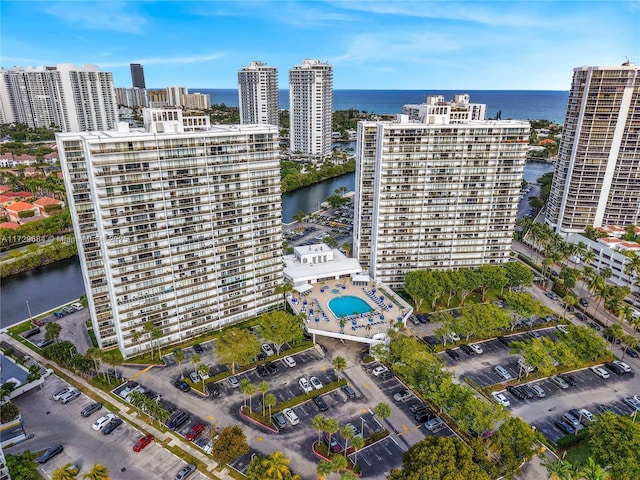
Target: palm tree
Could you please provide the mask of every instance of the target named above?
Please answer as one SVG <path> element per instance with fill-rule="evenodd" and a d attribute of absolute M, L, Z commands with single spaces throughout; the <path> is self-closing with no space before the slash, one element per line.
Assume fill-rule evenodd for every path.
<path fill-rule="evenodd" d="M 329 436 L 329 441 L 328 443 L 330 446 L 331 442 L 331 438 L 333 434 L 337 433 L 339 429 L 339 425 L 337 420 L 333 418 L 329 417 L 325 418 L 324 430 Z"/>
<path fill-rule="evenodd" d="M 339 455 L 334 455 L 331 459 L 331 464 L 334 471 L 339 473 L 347 468 L 348 464 L 347 458 Z"/>
<path fill-rule="evenodd" d="M 332 365 L 333 368 L 336 372 L 339 380 L 340 378 L 340 372 L 344 371 L 347 367 L 347 363 L 345 358 L 341 356 L 340 356 L 333 358 Z"/>
<path fill-rule="evenodd" d="M 276 405 L 277 401 L 276 397 L 273 393 L 269 393 L 265 395 L 264 399 L 264 403 L 269 409 L 269 416 L 271 416 L 271 411 L 272 407 Z"/>
<path fill-rule="evenodd" d="M 548 456 L 543 462 L 543 464 L 549 474 L 549 480 L 573 480 L 573 468 L 571 464 L 560 459 L 556 460 L 551 460 Z"/>
<path fill-rule="evenodd" d="M 95 464 L 91 469 L 91 470 L 84 475 L 82 479 L 89 480 L 110 480 L 109 472 L 110 473 L 109 469 L 105 466 L 99 464 Z"/>
<path fill-rule="evenodd" d="M 317 466 L 316 472 L 319 480 L 325 480 L 328 476 L 332 474 L 334 470 L 333 466 L 330 461 L 325 460 L 321 460 Z"/>
<path fill-rule="evenodd" d="M 609 480 L 611 477 L 610 473 L 597 464 L 592 457 L 588 457 L 587 464 L 583 466 L 580 470 L 580 476 L 586 480 Z"/>
<path fill-rule="evenodd" d="M 262 395 L 262 414 L 264 417 L 265 411 L 264 398 L 266 393 L 269 391 L 269 386 L 268 382 L 264 381 L 261 381 L 258 385 L 257 389 Z"/>
<path fill-rule="evenodd" d="M 252 397 L 256 392 L 257 391 L 256 387 L 253 383 L 249 383 L 245 388 L 245 391 L 248 397 L 249 403 L 249 411 L 253 410 L 252 409 Z"/>
<path fill-rule="evenodd" d="M 360 477 L 358 475 L 351 471 L 347 470 L 342 473 L 340 477 L 340 480 L 359 480 Z"/>
<path fill-rule="evenodd" d="M 391 417 L 392 413 L 391 408 L 387 403 L 381 402 L 374 408 L 374 414 L 379 418 L 381 422 L 385 419 Z"/>
<path fill-rule="evenodd" d="M 202 391 L 204 392 L 205 388 L 204 383 L 205 385 L 205 376 L 207 376 L 209 372 L 209 367 L 205 364 L 200 364 L 197 368 L 197 373 L 200 377 L 202 381 Z"/>
<path fill-rule="evenodd" d="M 276 451 L 263 459 L 262 463 L 265 469 L 264 472 L 264 480 L 283 480 L 288 479 L 291 473 L 289 467 L 290 461 L 281 451 Z"/>
<path fill-rule="evenodd" d="M 157 345 L 158 349 L 158 357 L 160 361 L 161 359 L 161 343 L 157 341 L 158 340 L 162 337 L 162 331 L 158 328 L 154 328 L 151 333 L 151 336 L 152 340 L 156 340 L 156 345 Z M 153 349 L 153 344 L 152 347 Z"/>
<path fill-rule="evenodd" d="M 360 436 L 355 436 L 352 440 L 352 447 L 354 448 L 355 454 L 354 459 L 354 463 L 357 464 L 357 454 L 360 449 L 363 448 L 365 441 L 364 443 L 364 438 Z"/>
<path fill-rule="evenodd" d="M 350 426 L 346 425 L 340 429 L 340 433 L 341 435 L 345 440 L 344 454 L 346 457 L 346 454 L 349 444 L 350 441 L 354 438 L 355 434 L 353 430 Z"/>
<path fill-rule="evenodd" d="M 183 350 L 181 349 L 177 349 L 174 353 L 174 358 L 179 367 L 181 367 L 181 363 L 183 362 L 185 358 L 185 354 Z M 184 373 L 181 368 L 181 376 L 184 377 Z"/>
<path fill-rule="evenodd" d="M 566 312 L 569 307 L 573 307 L 574 306 L 578 303 L 578 299 L 573 295 L 572 294 L 568 294 L 563 297 L 564 308 L 563 313 L 563 317 L 566 316 Z"/>
<path fill-rule="evenodd" d="M 192 355 L 190 359 L 190 363 L 193 364 L 194 368 L 194 372 L 197 367 L 198 364 L 200 363 L 201 359 L 200 355 L 196 353 L 197 354 Z"/>
<path fill-rule="evenodd" d="M 148 321 L 143 324 L 143 326 L 144 332 L 148 334 L 150 339 L 152 339 L 151 334 L 155 328 L 155 327 L 152 321 Z M 153 360 L 154 356 L 153 343 L 153 341 L 151 341 L 151 359 Z"/>
<path fill-rule="evenodd" d="M 93 361 L 96 373 L 100 371 L 100 362 L 102 358 L 102 350 L 96 347 L 89 347 L 85 353 L 85 357 Z M 106 380 L 106 373 L 104 373 L 105 377 Z"/>
<path fill-rule="evenodd" d="M 80 470 L 76 466 L 71 464 L 72 463 L 68 463 L 55 470 L 51 473 L 51 480 L 75 480 Z"/>
<path fill-rule="evenodd" d="M 313 429 L 317 431 L 318 433 L 318 444 L 321 440 L 321 435 L 324 430 L 325 426 L 326 417 L 325 417 L 321 414 L 317 414 L 312 420 L 311 424 Z"/>
<path fill-rule="evenodd" d="M 240 380 L 239 388 L 240 390 L 243 394 L 243 403 L 246 408 L 247 405 L 246 400 L 247 398 L 249 385 L 251 385 L 251 381 L 246 378 L 244 378 Z"/>

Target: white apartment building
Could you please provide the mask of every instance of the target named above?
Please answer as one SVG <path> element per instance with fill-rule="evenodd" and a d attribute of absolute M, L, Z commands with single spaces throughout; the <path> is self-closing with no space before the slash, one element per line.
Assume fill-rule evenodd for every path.
<path fill-rule="evenodd" d="M 184 107 L 183 96 L 189 94 L 188 89 L 189 88 L 177 86 L 166 87 L 167 105 L 171 107 Z"/>
<path fill-rule="evenodd" d="M 332 116 L 333 96 L 333 66 L 316 60 L 304 59 L 301 65 L 294 66 L 289 72 L 290 143 L 290 151 L 321 157 L 331 155 Z"/>
<path fill-rule="evenodd" d="M 182 97 L 182 103 L 183 107 L 187 110 L 206 110 L 211 108 L 211 98 L 210 94 L 195 93 L 191 94 L 184 94 Z"/>
<path fill-rule="evenodd" d="M 582 67 L 574 69 L 573 79 L 567 109 L 546 215 L 546 223 L 562 234 L 583 232 L 587 226 L 619 225 L 640 224 L 640 103 L 640 72 L 636 66 L 627 62 L 621 66 L 611 67 Z"/>
<path fill-rule="evenodd" d="M 117 105 L 111 72 L 101 72 L 96 65 L 85 65 L 78 68 L 71 64 L 60 64 L 56 66 L 4 69 L 0 70 L 3 84 L 0 89 L 0 102 L 5 116 L 12 121 L 23 123 L 31 128 L 57 126 L 65 132 L 72 132 L 114 129 L 117 122 Z"/>
<path fill-rule="evenodd" d="M 238 88 L 240 120 L 242 124 L 260 124 L 279 125 L 279 104 L 278 81 L 278 72 L 276 68 L 259 61 L 252 61 L 238 72 Z"/>
<path fill-rule="evenodd" d="M 143 88 L 130 88 L 116 87 L 115 90 L 117 105 L 128 107 L 149 107 L 149 100 L 147 90 Z"/>
<path fill-rule="evenodd" d="M 153 341 L 143 327 L 148 321 L 161 331 L 160 344 L 174 343 L 224 325 L 256 316 L 274 307 L 282 298 L 273 290 L 283 279 L 281 205 L 278 130 L 272 126 L 211 126 L 205 122 L 193 122 L 185 129 L 181 110 L 150 110 L 143 111 L 147 131 L 129 130 L 126 124 L 119 124 L 119 131 L 56 135 L 63 170 L 93 326 L 100 348 L 117 346 L 126 358 L 151 347 Z"/>
<path fill-rule="evenodd" d="M 434 95 L 426 96 L 424 104 L 412 104 L 404 105 L 402 113 L 408 115 L 409 120 L 417 121 L 423 123 L 432 123 L 430 118 L 444 115 L 448 117 L 451 124 L 464 123 L 474 120 L 485 120 L 486 104 L 480 104 L 470 103 L 470 94 L 455 94 L 452 101 L 446 101 L 443 95 Z"/>
<path fill-rule="evenodd" d="M 499 264 L 508 261 L 529 137 L 529 122 L 471 120 L 466 123 L 452 123 L 449 111 L 427 116 L 426 122 L 411 121 L 407 115 L 399 115 L 396 121 L 359 121 L 356 157 L 356 185 L 354 222 L 354 254 L 371 277 L 396 289 L 403 289 L 405 273 L 417 269 L 454 269 L 492 263 Z"/>

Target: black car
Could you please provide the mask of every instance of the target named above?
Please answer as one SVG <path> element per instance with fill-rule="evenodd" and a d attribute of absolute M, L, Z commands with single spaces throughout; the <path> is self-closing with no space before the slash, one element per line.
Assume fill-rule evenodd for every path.
<path fill-rule="evenodd" d="M 256 369 L 257 373 L 262 377 L 269 375 L 269 371 L 267 369 L 264 365 L 258 365 Z"/>
<path fill-rule="evenodd" d="M 585 306 L 583 307 L 588 307 L 588 301 L 584 298 L 580 298 L 579 301 L 580 305 Z"/>
<path fill-rule="evenodd" d="M 598 411 L 599 413 L 610 412 L 614 412 L 613 408 L 608 405 L 604 404 L 600 404 L 598 407 Z"/>
<path fill-rule="evenodd" d="M 507 338 L 503 336 L 498 336 L 497 338 L 499 342 L 506 346 L 510 346 L 509 345 L 511 341 Z"/>
<path fill-rule="evenodd" d="M 38 334 L 41 331 L 39 327 L 35 327 L 35 328 L 29 330 L 24 333 L 23 336 L 26 339 Z"/>
<path fill-rule="evenodd" d="M 194 351 L 199 354 L 202 353 L 203 353 L 203 349 L 201 345 L 199 344 L 194 344 L 193 347 Z"/>
<path fill-rule="evenodd" d="M 49 448 L 39 457 L 35 460 L 40 464 L 44 464 L 48 462 L 52 458 L 61 453 L 64 449 L 62 445 L 56 445 Z"/>
<path fill-rule="evenodd" d="M 575 386 L 577 382 L 573 376 L 569 374 L 563 374 L 559 375 L 565 382 L 571 386 Z"/>
<path fill-rule="evenodd" d="M 381 373 L 378 377 L 381 381 L 386 381 L 391 379 L 395 376 L 394 375 L 390 370 L 385 370 L 385 371 Z"/>
<path fill-rule="evenodd" d="M 536 393 L 530 386 L 526 385 L 523 385 L 520 387 L 525 395 L 526 395 L 527 399 L 531 399 L 537 396 Z"/>
<path fill-rule="evenodd" d="M 523 400 L 527 397 L 526 396 L 522 390 L 518 387 L 514 386 L 508 386 L 507 389 L 508 392 L 517 399 L 519 400 Z"/>
<path fill-rule="evenodd" d="M 601 328 L 597 323 L 593 322 L 588 322 L 588 326 L 596 330 L 596 331 L 600 331 L 601 329 Z"/>
<path fill-rule="evenodd" d="M 190 416 L 189 414 L 183 411 L 177 411 L 167 420 L 166 424 L 169 429 L 174 430 L 178 428 L 188 420 Z"/>
<path fill-rule="evenodd" d="M 429 346 L 433 347 L 437 346 L 440 342 L 439 342 L 438 338 L 431 336 L 424 336 L 423 339 Z"/>
<path fill-rule="evenodd" d="M 410 412 L 414 413 L 422 409 L 428 409 L 428 407 L 427 405 L 423 403 L 418 402 L 409 406 L 409 408 Z"/>
<path fill-rule="evenodd" d="M 81 412 L 81 416 L 83 417 L 87 417 L 91 415 L 102 408 L 102 404 L 100 403 L 92 403 L 84 408 Z"/>
<path fill-rule="evenodd" d="M 349 386 L 349 385 L 345 385 L 341 387 L 341 390 L 346 394 L 348 399 L 352 399 L 356 397 L 356 394 L 352 387 Z"/>
<path fill-rule="evenodd" d="M 267 370 L 269 374 L 274 374 L 279 371 L 278 370 L 277 366 L 272 362 L 269 362 L 264 365 Z"/>
<path fill-rule="evenodd" d="M 575 428 L 571 424 L 566 421 L 562 420 L 558 420 L 553 424 L 564 433 L 567 434 L 571 434 L 575 432 Z"/>
<path fill-rule="evenodd" d="M 113 419 L 108 423 L 108 424 L 103 427 L 102 432 L 103 435 L 107 435 L 111 434 L 117 427 L 119 427 L 123 422 L 122 418 L 117 417 Z"/>
<path fill-rule="evenodd" d="M 420 322 L 424 324 L 428 323 L 429 321 L 429 315 L 425 314 L 421 314 L 417 315 Z"/>
<path fill-rule="evenodd" d="M 608 362 L 603 365 L 612 372 L 617 375 L 623 375 L 625 374 L 625 370 L 617 364 L 612 362 Z"/>
<path fill-rule="evenodd" d="M 587 321 L 588 319 L 587 315 L 581 312 L 576 312 L 575 314 L 576 318 L 577 318 L 582 321 Z"/>
<path fill-rule="evenodd" d="M 285 418 L 283 414 L 279 412 L 272 415 L 272 419 L 274 424 L 278 429 L 279 430 L 283 429 L 287 427 L 287 423 Z"/>
<path fill-rule="evenodd" d="M 639 354 L 634 348 L 629 347 L 625 347 L 624 349 L 623 347 L 623 352 L 633 358 L 638 358 Z"/>
<path fill-rule="evenodd" d="M 312 399 L 314 404 L 317 406 L 320 411 L 326 411 L 328 410 L 328 406 L 327 404 L 321 396 L 314 396 Z"/>
<path fill-rule="evenodd" d="M 191 387 L 185 382 L 181 380 L 177 380 L 179 381 L 174 382 L 174 386 L 184 392 L 189 392 Z"/>
<path fill-rule="evenodd" d="M 610 343 L 614 343 L 618 346 L 621 342 L 622 341 L 618 338 L 612 337 L 613 336 L 604 335 L 604 338 Z"/>
<path fill-rule="evenodd" d="M 215 397 L 219 396 L 221 392 L 220 388 L 217 383 L 210 383 L 206 385 L 206 388 L 208 392 L 211 396 Z"/>
<path fill-rule="evenodd" d="M 464 352 L 466 355 L 470 356 L 475 354 L 475 352 L 469 345 L 465 344 L 464 344 L 460 346 L 460 350 Z"/>
<path fill-rule="evenodd" d="M 461 359 L 459 353 L 454 350 L 450 349 L 446 349 L 446 352 L 448 356 L 455 360 Z"/>

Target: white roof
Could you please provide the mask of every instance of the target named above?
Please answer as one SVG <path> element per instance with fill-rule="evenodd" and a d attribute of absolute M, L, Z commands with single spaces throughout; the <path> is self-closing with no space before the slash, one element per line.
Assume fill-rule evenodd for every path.
<path fill-rule="evenodd" d="M 315 282 L 318 278 L 323 278 L 342 275 L 350 275 L 362 273 L 362 268 L 357 259 L 347 257 L 336 249 L 332 249 L 333 255 L 333 260 L 320 263 L 301 264 L 294 255 L 288 255 L 283 257 L 285 264 L 284 273 L 286 278 L 290 280 L 294 285 L 306 282 Z"/>

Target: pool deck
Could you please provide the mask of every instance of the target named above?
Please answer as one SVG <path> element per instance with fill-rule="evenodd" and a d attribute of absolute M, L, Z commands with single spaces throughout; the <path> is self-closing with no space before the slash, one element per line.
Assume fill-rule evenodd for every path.
<path fill-rule="evenodd" d="M 293 295 L 288 298 L 289 303 L 296 314 L 304 314 L 306 318 L 305 323 L 309 333 L 367 343 L 378 343 L 386 338 L 390 327 L 400 321 L 405 322 L 412 312 L 411 307 L 387 287 L 374 285 L 371 283 L 367 286 L 353 285 L 350 279 L 340 279 L 312 285 L 314 289 L 303 295 Z M 353 296 L 361 299 L 371 308 L 371 312 L 343 317 L 343 327 L 328 305 L 330 300 L 346 296 Z M 379 301 L 381 294 L 384 298 L 384 302 Z"/>

